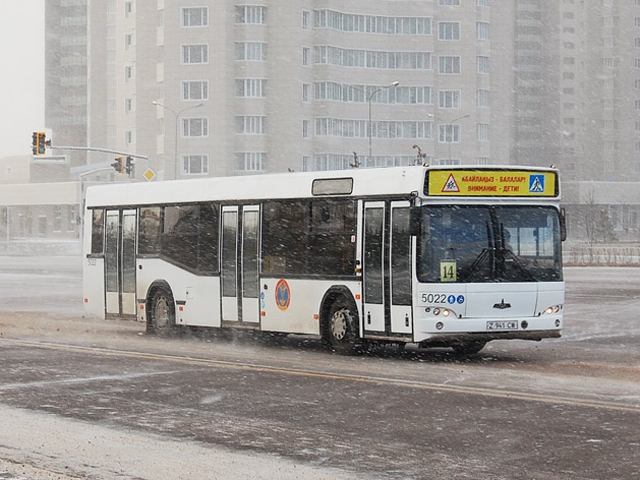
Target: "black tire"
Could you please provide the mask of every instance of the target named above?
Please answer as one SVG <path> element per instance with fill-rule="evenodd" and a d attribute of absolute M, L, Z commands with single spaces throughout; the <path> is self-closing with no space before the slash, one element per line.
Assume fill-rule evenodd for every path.
<path fill-rule="evenodd" d="M 152 297 L 150 307 L 148 311 L 148 316 L 147 331 L 160 336 L 168 336 L 175 332 L 175 303 L 172 294 L 166 288 L 158 288 L 154 293 Z"/>
<path fill-rule="evenodd" d="M 352 304 L 343 298 L 340 298 L 333 303 L 329 311 L 329 314 L 325 324 L 324 337 L 328 346 L 334 351 L 341 354 L 352 354 L 358 349 L 357 322 L 357 313 Z"/>
<path fill-rule="evenodd" d="M 485 341 L 469 341 L 453 345 L 452 348 L 455 354 L 459 356 L 470 356 L 478 354 L 485 346 L 487 342 Z"/>

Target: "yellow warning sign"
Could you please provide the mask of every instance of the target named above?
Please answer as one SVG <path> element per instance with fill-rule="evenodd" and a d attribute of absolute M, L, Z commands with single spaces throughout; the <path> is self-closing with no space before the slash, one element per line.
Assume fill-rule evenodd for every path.
<path fill-rule="evenodd" d="M 511 170 L 464 170 L 429 170 L 428 175 L 427 194 L 431 196 L 486 196 L 553 197 L 558 195 L 557 188 L 557 172 L 543 171 Z"/>

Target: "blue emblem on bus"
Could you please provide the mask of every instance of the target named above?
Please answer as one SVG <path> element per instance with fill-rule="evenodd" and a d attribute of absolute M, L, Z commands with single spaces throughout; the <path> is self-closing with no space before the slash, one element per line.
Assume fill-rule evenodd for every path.
<path fill-rule="evenodd" d="M 529 193 L 545 193 L 545 175 L 535 175 L 531 174 L 529 181 Z"/>
<path fill-rule="evenodd" d="M 463 295 L 459 295 L 456 300 L 457 300 L 458 305 L 459 304 L 463 304 L 465 301 L 465 297 Z"/>
<path fill-rule="evenodd" d="M 447 298 L 448 305 L 449 304 L 454 304 L 456 301 L 456 297 L 453 295 L 449 295 Z"/>
<path fill-rule="evenodd" d="M 291 296 L 290 288 L 288 284 L 285 279 L 280 279 L 276 285 L 275 292 L 275 298 L 277 306 L 280 310 L 284 311 L 288 309 L 290 304 Z"/>

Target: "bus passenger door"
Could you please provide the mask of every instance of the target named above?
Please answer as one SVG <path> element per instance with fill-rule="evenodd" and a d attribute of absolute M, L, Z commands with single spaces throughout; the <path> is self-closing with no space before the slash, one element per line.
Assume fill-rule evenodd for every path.
<path fill-rule="evenodd" d="M 238 206 L 224 206 L 222 209 L 222 228 L 221 251 L 221 262 L 222 316 L 222 321 L 232 321 L 236 322 L 239 320 L 238 303 Z"/>
<path fill-rule="evenodd" d="M 409 202 L 405 201 L 389 202 L 366 202 L 364 209 L 363 279 L 364 301 L 363 309 L 365 333 L 386 336 L 394 336 L 408 334 L 412 332 L 411 305 L 412 292 L 411 239 L 409 232 Z"/>
<path fill-rule="evenodd" d="M 106 214 L 105 259 L 105 294 L 106 316 L 130 316 L 136 314 L 136 307 L 135 288 L 136 284 L 135 267 L 136 210 L 108 210 Z"/>
<path fill-rule="evenodd" d="M 412 260 L 412 239 L 409 233 L 410 229 L 410 202 L 391 202 L 391 216 L 389 268 L 391 331 L 393 333 L 412 333 Z"/>
<path fill-rule="evenodd" d="M 363 316 L 365 332 L 385 332 L 384 272 L 384 251 L 385 243 L 384 239 L 385 207 L 385 202 L 366 202 L 364 208 L 363 249 L 363 279 L 364 301 Z"/>
<path fill-rule="evenodd" d="M 243 322 L 256 323 L 260 322 L 259 283 L 259 206 L 244 206 L 242 220 L 242 248 L 241 273 L 242 291 L 241 318 Z"/>
<path fill-rule="evenodd" d="M 259 280 L 258 276 L 259 260 L 259 206 L 225 206 L 222 210 L 223 227 L 222 236 L 222 269 L 221 273 L 222 295 L 222 320 L 228 322 L 235 322 L 258 325 L 260 320 L 259 299 Z"/>

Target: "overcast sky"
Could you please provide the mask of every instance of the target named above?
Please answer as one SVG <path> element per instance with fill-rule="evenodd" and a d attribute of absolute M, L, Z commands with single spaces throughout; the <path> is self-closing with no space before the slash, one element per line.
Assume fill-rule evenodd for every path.
<path fill-rule="evenodd" d="M 13 155 L 30 155 L 31 133 L 44 127 L 44 0 L 0 0 L 0 158 Z"/>

